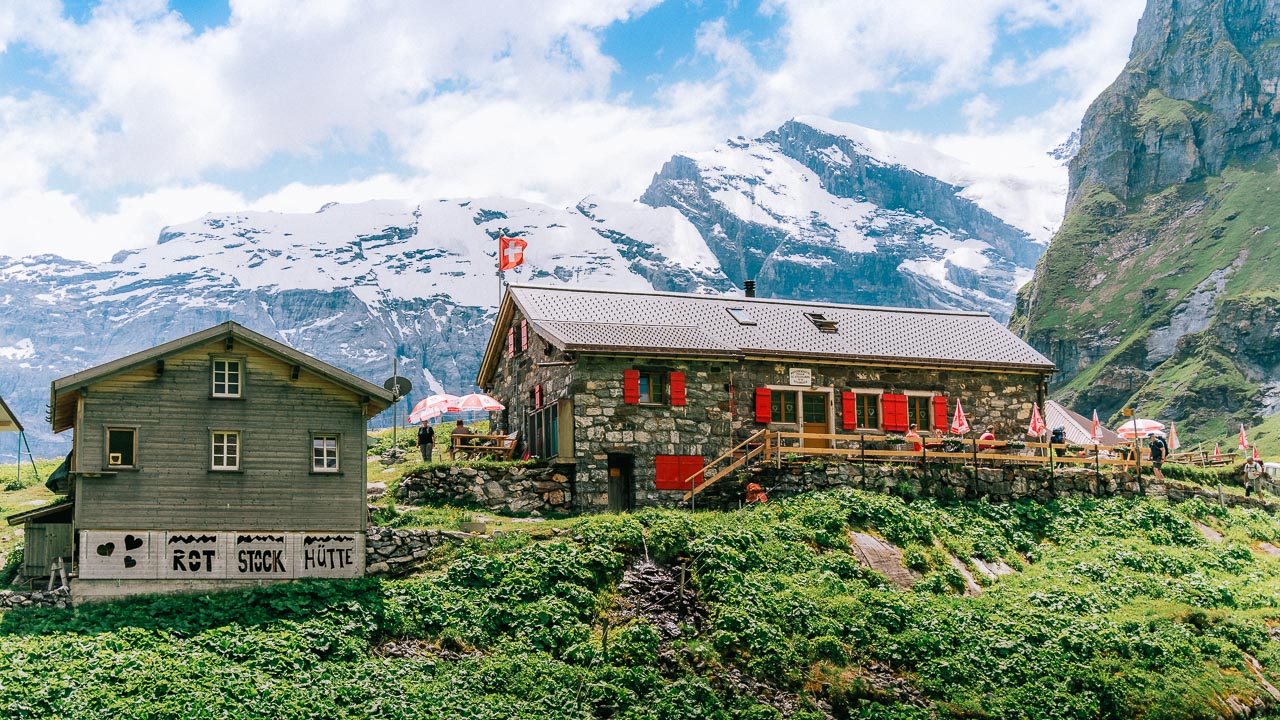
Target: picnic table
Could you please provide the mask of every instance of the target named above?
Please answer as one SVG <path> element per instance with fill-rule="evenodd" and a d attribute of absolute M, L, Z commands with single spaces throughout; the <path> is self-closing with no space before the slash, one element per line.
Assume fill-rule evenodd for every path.
<path fill-rule="evenodd" d="M 514 432 L 507 435 L 475 434 L 453 433 L 450 454 L 453 459 L 468 459 L 491 458 L 497 460 L 509 460 L 513 457 L 519 432 Z"/>

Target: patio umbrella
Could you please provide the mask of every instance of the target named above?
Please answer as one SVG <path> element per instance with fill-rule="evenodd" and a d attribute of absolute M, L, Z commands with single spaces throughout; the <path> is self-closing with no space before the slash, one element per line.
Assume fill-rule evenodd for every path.
<path fill-rule="evenodd" d="M 962 409 L 960 401 L 957 400 L 955 413 L 949 429 L 952 434 L 961 435 L 967 434 L 970 430 L 970 426 Z"/>
<path fill-rule="evenodd" d="M 1037 404 L 1033 404 L 1033 413 L 1030 422 L 1027 434 L 1036 437 L 1042 436 L 1047 429 Z"/>
<path fill-rule="evenodd" d="M 1240 427 L 1239 440 L 1238 445 L 1240 449 L 1247 449 L 1250 447 L 1243 424 L 1241 424 Z"/>
<path fill-rule="evenodd" d="M 407 419 L 408 424 L 426 421 L 439 416 L 448 411 L 449 405 L 458 401 L 459 397 L 449 394 L 438 394 L 429 396 L 415 405 Z"/>
<path fill-rule="evenodd" d="M 1176 452 L 1181 446 L 1181 444 L 1176 431 L 1176 426 L 1174 423 L 1170 423 L 1170 429 L 1168 437 L 1168 444 L 1171 452 Z"/>
<path fill-rule="evenodd" d="M 1090 433 L 1090 439 L 1095 444 L 1100 444 L 1102 437 L 1101 426 L 1096 409 L 1094 409 Z"/>
<path fill-rule="evenodd" d="M 480 393 L 474 393 L 462 396 L 448 406 L 447 411 L 451 412 L 468 411 L 484 411 L 489 412 L 503 410 L 505 406 L 490 396 Z"/>
<path fill-rule="evenodd" d="M 1136 417 L 1131 420 L 1127 420 L 1116 429 L 1117 434 L 1129 440 L 1145 437 L 1149 434 L 1164 434 L 1165 425 L 1155 420 L 1136 418 Z"/>

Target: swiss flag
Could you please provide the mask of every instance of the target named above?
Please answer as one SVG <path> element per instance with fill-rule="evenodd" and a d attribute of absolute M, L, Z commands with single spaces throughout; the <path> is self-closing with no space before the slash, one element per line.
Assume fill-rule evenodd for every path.
<path fill-rule="evenodd" d="M 499 267 L 500 272 L 513 269 L 524 262 L 523 253 L 528 243 L 520 238 L 500 236 Z"/>

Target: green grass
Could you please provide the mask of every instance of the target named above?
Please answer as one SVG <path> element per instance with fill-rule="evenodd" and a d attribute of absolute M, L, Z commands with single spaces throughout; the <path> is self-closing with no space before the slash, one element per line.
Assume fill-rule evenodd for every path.
<path fill-rule="evenodd" d="M 574 520 L 567 538 L 543 543 L 521 534 L 462 545 L 424 573 L 401 581 L 311 582 L 215 596 L 148 599 L 68 610 L 13 611 L 0 616 L 0 710 L 6 717 L 301 718 L 534 718 L 707 719 L 821 718 L 816 702 L 839 718 L 1217 718 L 1230 695 L 1247 702 L 1267 696 L 1245 668 L 1244 652 L 1280 670 L 1280 644 L 1268 638 L 1268 627 L 1280 624 L 1280 561 L 1253 550 L 1255 543 L 1280 539 L 1280 521 L 1259 511 L 1228 510 L 1197 501 L 1176 505 L 1119 499 L 950 505 L 846 490 L 787 499 L 731 514 L 655 510 Z M 705 610 L 705 620 L 650 622 L 620 580 L 626 563 L 644 556 L 683 569 Z M 901 591 L 858 563 L 848 544 L 852 530 L 871 532 L 904 548 L 923 576 L 913 590 Z M 959 597 L 947 555 L 1005 560 L 1023 571 L 989 584 L 980 597 Z M 923 700 L 926 709 L 904 703 L 877 673 Z M 1205 541 L 1196 521 L 1224 533 L 1222 544 Z"/>

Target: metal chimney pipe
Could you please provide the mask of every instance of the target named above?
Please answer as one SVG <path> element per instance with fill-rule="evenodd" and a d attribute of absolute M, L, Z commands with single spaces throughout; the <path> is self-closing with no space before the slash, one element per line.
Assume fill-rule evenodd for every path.
<path fill-rule="evenodd" d="M 745 279 L 743 287 L 745 297 L 751 298 L 756 296 L 756 281 L 753 279 Z"/>

